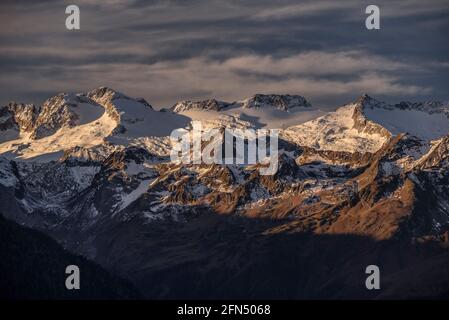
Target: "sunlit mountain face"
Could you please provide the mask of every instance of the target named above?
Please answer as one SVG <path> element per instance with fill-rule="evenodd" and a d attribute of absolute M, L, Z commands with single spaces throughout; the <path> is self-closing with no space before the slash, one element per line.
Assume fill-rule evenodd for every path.
<path fill-rule="evenodd" d="M 52 1 L 19 3 L 7 1 L 0 3 L 0 61 L 3 67 L 0 82 L 0 274 L 12 276 L 0 278 L 1 298 L 90 299 L 384 299 L 449 298 L 449 139 L 448 48 L 449 7 L 445 1 L 379 2 L 380 28 L 368 29 L 365 1 L 278 1 L 197 1 L 108 1 L 79 3 L 80 26 L 72 30 L 67 28 L 65 6 Z M 64 287 L 66 265 L 76 263 L 92 284 L 73 295 Z M 381 272 L 380 288 L 368 289 L 366 267 L 375 265 Z M 47 288 L 43 297 L 37 288 Z M 51 275 L 40 276 L 48 268 Z"/>
<path fill-rule="evenodd" d="M 243 298 L 431 297 L 444 294 L 444 286 L 434 288 L 434 277 L 418 283 L 408 281 L 409 274 L 424 273 L 427 266 L 446 262 L 449 221 L 448 157 L 449 125 L 449 103 L 436 101 L 389 104 L 364 95 L 330 113 L 315 107 L 303 96 L 260 94 L 232 103 L 214 100 L 178 102 L 171 109 L 155 110 L 146 100 L 133 98 L 107 87 L 101 87 L 86 93 L 71 94 L 61 93 L 45 101 L 42 106 L 13 103 L 1 108 L 2 120 L 1 166 L 2 212 L 7 218 L 50 235 L 70 251 L 84 256 L 132 283 L 148 298 L 228 297 Z M 169 157 L 173 142 L 169 133 L 180 126 L 187 132 L 192 131 L 191 121 L 201 121 L 204 128 L 221 130 L 230 127 L 249 129 L 277 127 L 279 123 L 288 123 L 279 132 L 278 168 L 273 175 L 261 175 L 258 165 L 206 163 L 176 163 Z M 340 273 L 351 272 L 368 260 L 388 265 L 387 278 L 391 276 L 391 287 L 378 295 L 365 291 L 362 272 L 358 276 L 341 278 Z M 317 280 L 300 289 L 290 283 L 292 278 L 299 282 L 306 280 L 292 270 L 312 268 Z M 314 268 L 314 259 L 323 260 L 326 267 L 338 269 L 337 278 L 326 279 L 324 269 Z M 250 275 L 257 280 L 268 279 L 264 286 L 256 287 L 249 283 Z M 344 291 L 326 289 L 336 285 L 346 286 Z M 415 293 L 406 293 L 416 286 L 423 289 Z M 287 277 L 283 268 L 292 271 Z"/>

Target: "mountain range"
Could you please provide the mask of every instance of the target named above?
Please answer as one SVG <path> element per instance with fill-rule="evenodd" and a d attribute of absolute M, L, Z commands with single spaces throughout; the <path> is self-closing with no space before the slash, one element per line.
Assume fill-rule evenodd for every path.
<path fill-rule="evenodd" d="M 86 93 L 61 93 L 47 100 L 40 106 L 13 102 L 0 108 L 0 209 L 5 217 L 54 238 L 65 249 L 95 262 L 111 273 L 129 281 L 147 298 L 326 298 L 449 298 L 449 115 L 449 102 L 401 102 L 394 105 L 379 101 L 365 94 L 332 112 L 321 111 L 300 95 L 257 94 L 241 101 L 228 102 L 211 99 L 196 102 L 184 101 L 158 111 L 142 98 L 133 98 L 107 87 L 101 87 Z M 260 175 L 257 165 L 181 164 L 170 162 L 170 132 L 177 128 L 191 129 L 191 120 L 201 120 L 205 127 L 228 128 L 280 129 L 279 168 L 273 176 Z M 365 287 L 365 267 L 372 264 L 379 265 L 382 276 L 382 289 L 369 291 Z"/>

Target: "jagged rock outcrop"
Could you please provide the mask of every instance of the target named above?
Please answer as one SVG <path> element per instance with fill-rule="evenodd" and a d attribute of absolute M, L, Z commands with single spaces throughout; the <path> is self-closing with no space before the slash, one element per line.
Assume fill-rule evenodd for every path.
<path fill-rule="evenodd" d="M 310 108 L 311 104 L 303 97 L 298 95 L 290 95 L 268 94 L 257 94 L 252 97 L 241 102 L 242 108 L 258 108 L 263 107 L 272 106 L 280 110 L 287 111 L 293 108 L 299 107 L 300 108 Z"/>
<path fill-rule="evenodd" d="M 36 119 L 39 113 L 39 108 L 32 104 L 25 104 L 12 102 L 5 106 L 0 108 L 0 143 L 5 141 L 12 140 L 19 138 L 21 134 L 31 134 L 35 126 Z"/>
<path fill-rule="evenodd" d="M 371 159 L 372 154 L 368 152 L 363 153 L 359 152 L 355 152 L 353 153 L 341 151 L 323 150 L 317 150 L 311 147 L 303 146 L 301 155 L 299 156 L 297 160 L 299 164 L 306 164 L 312 162 L 323 162 L 327 163 L 345 165 L 349 165 L 353 167 L 359 167 L 368 164 Z"/>
<path fill-rule="evenodd" d="M 378 134 L 383 137 L 387 139 L 391 138 L 392 134 L 385 128 L 378 124 L 366 118 L 363 112 L 365 108 L 375 108 L 384 107 L 385 104 L 374 99 L 365 94 L 365 95 L 359 98 L 354 109 L 353 117 L 352 117 L 354 121 L 353 128 L 358 130 L 360 133 L 373 134 Z"/>
<path fill-rule="evenodd" d="M 191 101 L 184 101 L 176 103 L 175 105 L 170 108 L 170 110 L 177 113 L 190 110 L 208 110 L 219 111 L 229 106 L 231 104 L 221 101 L 219 101 L 215 99 L 208 99 L 206 100 L 193 102 Z"/>
<path fill-rule="evenodd" d="M 114 103 L 114 100 L 122 99 L 127 100 L 133 100 L 140 103 L 144 105 L 153 111 L 153 107 L 143 98 L 139 98 L 133 99 L 111 88 L 102 86 L 93 90 L 88 92 L 86 95 L 88 97 L 99 104 L 105 107 L 109 115 L 118 122 L 120 122 L 120 111 Z"/>
<path fill-rule="evenodd" d="M 83 96 L 69 93 L 67 94 L 63 93 L 49 99 L 44 102 L 36 119 L 32 134 L 32 138 L 39 139 L 54 134 L 55 132 L 63 127 L 74 127 L 79 119 L 79 115 L 74 110 L 80 104 L 87 103 L 85 104 L 96 105 L 93 101 Z"/>
<path fill-rule="evenodd" d="M 443 168 L 447 167 L 448 163 L 449 155 L 449 135 L 445 137 L 434 143 L 429 152 L 416 163 L 415 168 L 423 170 L 427 169 L 436 168 Z"/>
<path fill-rule="evenodd" d="M 176 104 L 170 109 L 174 112 L 181 112 L 191 110 L 207 110 L 220 111 L 229 107 L 256 108 L 263 108 L 272 107 L 283 111 L 287 111 L 293 108 L 310 108 L 311 105 L 304 97 L 297 95 L 261 94 L 257 94 L 245 100 L 230 103 L 216 100 L 217 99 L 209 99 L 195 102 L 189 101 L 183 101 Z"/>
<path fill-rule="evenodd" d="M 407 101 L 403 101 L 401 102 L 396 104 L 393 106 L 402 110 L 417 110 L 425 112 L 430 114 L 439 113 L 444 113 L 448 118 L 449 116 L 449 102 L 437 101 L 412 102 Z"/>
<path fill-rule="evenodd" d="M 0 130 L 5 130 L 11 128 L 16 124 L 18 128 L 21 132 L 29 132 L 33 129 L 35 121 L 39 112 L 39 108 L 38 108 L 33 104 L 25 104 L 21 103 L 11 102 L 7 106 L 0 108 L 0 118 L 3 118 L 4 120 L 0 122 Z"/>

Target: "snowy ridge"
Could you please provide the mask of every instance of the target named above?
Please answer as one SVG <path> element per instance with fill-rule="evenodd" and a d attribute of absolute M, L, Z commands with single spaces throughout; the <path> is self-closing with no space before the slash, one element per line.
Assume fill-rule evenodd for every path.
<path fill-rule="evenodd" d="M 78 94 L 78 95 L 71 93 L 62 93 L 45 101 L 41 108 L 32 132 L 30 137 L 34 139 L 38 139 L 49 136 L 53 134 L 62 128 L 71 128 L 78 125 L 82 125 L 93 121 L 99 118 L 104 112 L 104 108 L 99 105 L 90 99 Z"/>
<path fill-rule="evenodd" d="M 304 97 L 297 95 L 258 94 L 242 101 L 229 103 L 213 99 L 195 102 L 187 101 L 177 103 L 168 111 L 155 111 L 148 102 L 141 98 L 134 99 L 107 87 L 100 87 L 87 93 L 62 93 L 45 101 L 41 107 L 14 103 L 0 109 L 0 155 L 12 159 L 47 161 L 80 157 L 87 160 L 104 159 L 112 152 L 131 146 L 141 147 L 158 156 L 168 156 L 171 146 L 169 135 L 174 129 L 183 128 L 190 129 L 192 120 L 201 120 L 204 128 L 254 128 L 281 129 L 280 137 L 294 144 L 320 150 L 344 152 L 375 153 L 392 137 L 401 133 L 406 133 L 428 142 L 443 137 L 449 132 L 448 103 L 436 102 L 411 103 L 407 102 L 391 105 L 364 95 L 357 100 L 338 109 L 334 112 L 326 113 L 313 107 Z"/>
<path fill-rule="evenodd" d="M 0 153 L 10 158 L 29 159 L 33 159 L 37 161 L 43 161 L 56 160 L 62 156 L 65 150 L 77 147 L 91 148 L 104 143 L 104 138 L 110 135 L 117 126 L 117 122 L 105 112 L 100 118 L 82 125 L 72 126 L 65 126 L 57 130 L 55 133 L 36 140 L 31 136 L 25 136 L 15 140 L 5 142 L 0 145 Z"/>
<path fill-rule="evenodd" d="M 297 126 L 290 127 L 281 134 L 284 138 L 295 143 L 319 150 L 325 150 L 355 152 L 369 152 L 373 153 L 380 149 L 392 136 L 403 133 L 407 133 L 428 142 L 441 138 L 449 132 L 449 120 L 445 112 L 445 104 L 426 104 L 432 106 L 438 105 L 438 109 L 433 107 L 430 111 L 421 103 L 410 105 L 418 107 L 402 108 L 402 104 L 390 105 L 376 100 L 365 94 L 354 103 L 346 105 L 333 112 L 316 119 Z"/>
<path fill-rule="evenodd" d="M 230 117 L 251 123 L 254 128 L 282 129 L 308 121 L 324 114 L 321 110 L 312 107 L 310 103 L 303 97 L 298 95 L 277 95 L 273 94 L 269 95 L 257 94 L 244 100 L 230 103 L 212 99 L 196 102 L 186 101 L 175 104 L 171 109 L 172 111 L 188 117 L 192 120 L 209 121 L 213 121 L 218 125 L 222 127 L 219 122 L 224 120 L 224 125 L 228 122 Z"/>
<path fill-rule="evenodd" d="M 373 153 L 381 148 L 388 138 L 378 133 L 365 133 L 355 128 L 355 123 L 353 116 L 357 106 L 356 104 L 351 104 L 340 108 L 336 111 L 298 126 L 291 127 L 282 132 L 281 136 L 285 139 L 292 142 L 319 150 L 345 151 L 348 152 L 369 152 Z"/>
<path fill-rule="evenodd" d="M 0 212 L 18 223 L 41 231 L 61 242 L 66 249 L 88 257 L 109 270 L 131 277 L 135 284 L 154 289 L 156 299 L 163 292 L 192 287 L 191 279 L 196 279 L 194 287 L 204 282 L 204 292 L 210 295 L 210 281 L 202 281 L 199 276 L 206 278 L 224 268 L 224 275 L 241 275 L 238 280 L 252 278 L 259 265 L 273 260 L 273 267 L 259 277 L 266 292 L 265 280 L 278 271 L 311 269 L 308 261 L 327 262 L 317 253 L 332 251 L 346 253 L 332 266 L 355 265 L 354 273 L 364 260 L 377 259 L 380 251 L 367 256 L 375 243 L 382 243 L 381 251 L 393 245 L 386 257 L 390 264 L 397 265 L 391 276 L 404 272 L 403 262 L 423 261 L 427 247 L 429 259 L 444 257 L 441 263 L 429 265 L 429 270 L 443 270 L 447 263 L 447 252 L 437 252 L 449 246 L 449 128 L 444 110 L 431 104 L 402 107 L 387 104 L 365 96 L 330 113 L 317 115 L 320 111 L 311 107 L 278 107 L 261 98 L 257 106 L 230 105 L 224 108 L 208 105 L 205 109 L 185 110 L 178 112 L 156 111 L 144 100 L 130 98 L 109 88 L 102 87 L 85 94 L 61 94 L 50 100 L 44 108 L 15 104 L 0 109 L 0 168 Z M 173 128 L 191 128 L 193 119 L 203 120 L 203 128 L 283 128 L 279 142 L 278 170 L 272 175 L 260 175 L 260 165 L 189 164 L 171 162 L 166 155 L 171 146 L 167 136 Z M 334 283 L 325 278 L 321 288 L 340 287 L 341 278 L 338 274 Z M 273 248 L 293 248 L 279 259 L 273 259 Z M 348 241 L 357 241 L 358 251 L 348 252 Z M 430 287 L 439 287 L 442 278 L 438 273 Z M 420 244 L 409 249 L 414 255 L 404 255 L 408 244 Z M 291 272 L 285 272 L 287 288 L 292 281 Z M 39 117 L 40 137 L 33 134 Z M 309 279 L 295 278 L 295 283 L 305 283 Z M 398 251 L 402 250 L 400 259 L 392 259 Z M 298 250 L 298 244 L 306 243 L 305 250 Z M 247 253 L 258 252 L 256 261 Z M 253 289 L 253 280 L 243 285 Z M 445 132 L 438 140 L 430 140 Z M 173 278 L 173 270 L 181 274 Z M 353 256 L 361 258 L 350 263 Z M 335 296 L 342 297 L 340 288 Z"/>
<path fill-rule="evenodd" d="M 424 140 L 429 141 L 438 139 L 449 133 L 449 107 L 441 102 L 411 103 L 404 102 L 394 105 L 389 105 L 384 103 L 380 103 L 374 99 L 365 95 L 360 102 L 361 108 L 366 118 L 382 126 L 389 131 L 392 135 L 396 135 L 400 133 L 408 133 Z"/>
<path fill-rule="evenodd" d="M 141 98 L 133 99 L 106 87 L 101 87 L 85 94 L 62 93 L 45 101 L 35 118 L 28 121 L 32 123 L 31 129 L 18 131 L 19 126 L 14 123 L 4 128 L 0 145 L 0 154 L 9 158 L 26 160 L 45 161 L 57 160 L 65 153 L 78 147 L 86 149 L 101 148 L 99 152 L 93 151 L 90 153 L 103 153 L 108 149 L 113 152 L 117 146 L 140 145 L 143 137 L 155 137 L 153 144 L 146 140 L 145 145 L 161 154 L 168 154 L 166 139 L 173 129 L 188 126 L 188 119 L 179 115 L 155 111 L 148 102 Z M 3 122 L 10 121 L 10 106 L 7 110 L 3 108 L 1 113 Z M 34 108 L 27 107 L 27 114 Z M 109 145 L 113 146 L 104 148 Z"/>
<path fill-rule="evenodd" d="M 182 101 L 175 104 L 170 110 L 176 113 L 179 113 L 190 110 L 210 110 L 219 111 L 229 106 L 231 104 L 221 101 L 220 101 L 213 99 L 210 99 L 206 100 L 193 102 L 188 100 L 186 101 Z"/>
<path fill-rule="evenodd" d="M 229 102 L 219 101 L 215 99 L 209 99 L 201 101 L 191 102 L 193 101 L 182 101 L 175 104 L 170 110 L 177 113 L 192 110 L 206 110 L 221 111 L 227 108 L 274 108 L 279 110 L 286 111 L 296 108 L 312 108 L 311 104 L 303 97 L 298 95 L 260 94 L 257 94 L 249 98 L 243 100 L 230 103 Z"/>
<path fill-rule="evenodd" d="M 243 108 L 259 108 L 274 107 L 277 109 L 285 111 L 291 110 L 293 108 L 311 108 L 312 106 L 304 97 L 297 95 L 282 95 L 272 94 L 268 95 L 262 94 L 257 94 L 252 97 L 239 102 Z"/>

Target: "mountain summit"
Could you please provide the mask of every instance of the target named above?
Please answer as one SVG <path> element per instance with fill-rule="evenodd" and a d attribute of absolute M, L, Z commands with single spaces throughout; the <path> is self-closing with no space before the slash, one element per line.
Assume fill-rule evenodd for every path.
<path fill-rule="evenodd" d="M 272 108 L 284 111 L 287 111 L 293 108 L 310 108 L 311 104 L 303 97 L 298 95 L 289 95 L 267 94 L 257 94 L 244 100 L 230 103 L 211 99 L 196 102 L 188 101 L 177 102 L 170 110 L 174 112 L 181 112 L 191 110 L 206 110 L 221 111 L 227 108 Z"/>
<path fill-rule="evenodd" d="M 361 265 L 375 261 L 386 266 L 382 277 L 396 284 L 381 293 L 372 293 L 373 297 L 409 295 L 439 296 L 449 289 L 440 279 L 449 277 L 447 270 L 449 238 L 449 121 L 446 104 L 437 102 L 388 104 L 365 95 L 331 112 L 324 113 L 314 108 L 301 96 L 257 95 L 244 101 L 228 104 L 214 99 L 176 104 L 172 110 L 156 111 L 145 100 L 132 98 L 109 88 L 101 87 L 87 93 L 61 93 L 49 99 L 41 106 L 12 103 L 0 109 L 0 209 L 7 218 L 47 234 L 63 244 L 66 249 L 86 257 L 130 281 L 149 298 L 167 298 L 204 297 L 364 297 L 367 293 L 358 289 L 366 276 Z M 192 129 L 191 120 L 202 120 L 205 127 L 279 128 L 279 169 L 271 176 L 260 175 L 259 169 L 261 165 L 182 164 L 169 161 L 171 131 L 177 128 Z M 442 271 L 422 277 L 423 267 Z M 337 270 L 331 276 L 323 270 Z M 348 277 L 361 271 L 360 277 Z"/>

